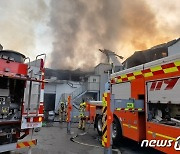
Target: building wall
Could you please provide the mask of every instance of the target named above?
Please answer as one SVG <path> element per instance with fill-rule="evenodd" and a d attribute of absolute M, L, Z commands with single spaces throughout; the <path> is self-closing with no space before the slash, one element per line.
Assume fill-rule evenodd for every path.
<path fill-rule="evenodd" d="M 47 83 L 46 82 L 45 87 L 44 91 L 45 89 L 44 93 L 53 94 L 57 93 L 56 92 L 56 84 L 54 83 Z"/>
<path fill-rule="evenodd" d="M 58 104 L 60 100 L 60 98 L 63 93 L 67 93 L 67 94 L 71 93 L 76 90 L 76 89 L 80 87 L 80 86 L 79 82 L 70 82 L 73 83 L 74 86 L 72 87 L 66 83 L 62 84 L 57 84 L 56 89 L 56 94 L 55 105 L 55 109 Z"/>
<path fill-rule="evenodd" d="M 169 57 L 171 55 L 177 54 L 180 54 L 180 39 L 179 41 L 172 45 L 173 46 L 168 47 L 168 53 Z"/>
<path fill-rule="evenodd" d="M 100 76 L 98 75 L 90 75 L 88 78 L 88 82 L 86 84 L 88 92 L 89 91 L 99 91 L 99 84 L 100 80 L 99 82 Z"/>
<path fill-rule="evenodd" d="M 90 91 L 99 91 L 99 82 L 89 82 L 85 85 L 87 85 L 87 90 Z"/>
<path fill-rule="evenodd" d="M 91 100 L 96 100 L 97 98 L 97 93 L 93 92 L 95 93 L 91 92 L 87 92 L 82 98 L 83 99 L 86 101 Z"/>
<path fill-rule="evenodd" d="M 91 82 L 89 83 L 94 82 L 92 83 L 97 82 L 98 84 L 99 80 L 99 75 L 92 75 L 88 77 L 88 82 Z"/>
<path fill-rule="evenodd" d="M 108 80 L 108 75 L 107 71 L 110 70 L 111 67 L 110 64 L 104 64 L 102 63 L 98 65 L 95 67 L 95 75 L 99 75 L 100 76 L 99 81 L 100 79 L 100 85 L 99 83 L 100 88 L 99 95 L 100 100 L 102 100 L 102 94 L 104 93 L 105 89 L 105 84 Z"/>
<path fill-rule="evenodd" d="M 61 83 L 63 82 L 59 83 L 56 81 L 53 82 L 50 82 L 46 84 L 45 85 L 45 95 L 48 94 L 55 94 L 55 110 L 56 108 L 56 107 L 58 104 L 60 100 L 61 95 L 64 93 L 68 93 L 68 94 L 72 92 L 78 88 L 79 86 L 80 88 L 80 83 L 78 82 L 68 81 L 72 84 L 68 84 L 67 82 Z"/>

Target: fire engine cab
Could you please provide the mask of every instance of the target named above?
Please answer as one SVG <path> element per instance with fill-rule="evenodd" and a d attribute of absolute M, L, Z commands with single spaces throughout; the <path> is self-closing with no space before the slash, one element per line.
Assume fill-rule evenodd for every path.
<path fill-rule="evenodd" d="M 0 53 L 0 152 L 10 151 L 16 148 L 21 148 L 18 144 L 19 141 L 29 134 L 29 130 L 38 127 L 42 127 L 43 111 L 43 107 L 44 79 L 44 66 L 45 56 L 44 54 L 37 56 L 35 62 L 30 62 L 30 59 L 22 54 L 15 51 L 7 50 L 1 50 Z"/>
<path fill-rule="evenodd" d="M 115 108 L 114 113 L 114 121 L 115 141 L 118 142 L 122 139 L 122 135 L 123 136 L 139 142 L 146 140 L 152 143 L 144 146 L 150 146 L 166 153 L 179 153 L 176 149 L 180 150 L 179 145 L 178 139 L 180 135 L 180 54 L 170 56 L 137 66 L 112 74 L 111 75 L 111 94 L 114 95 L 114 100 L 113 100 Z M 160 145 L 154 142 L 160 142 L 164 145 Z M 171 139 L 171 146 L 167 143 Z"/>

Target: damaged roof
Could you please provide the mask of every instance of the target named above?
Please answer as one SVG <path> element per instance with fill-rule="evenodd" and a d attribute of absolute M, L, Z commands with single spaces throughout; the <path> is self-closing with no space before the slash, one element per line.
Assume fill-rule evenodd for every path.
<path fill-rule="evenodd" d="M 180 38 L 176 39 L 175 39 L 166 43 L 165 43 L 158 45 L 152 47 L 152 48 L 145 50 L 139 51 L 135 51 L 135 53 L 131 56 L 128 58 L 123 62 L 124 68 L 129 68 L 143 64 L 148 62 L 162 58 L 168 56 L 168 47 L 169 47 L 177 43 L 180 39 Z"/>
<path fill-rule="evenodd" d="M 84 72 L 78 69 L 76 70 L 57 70 L 53 69 L 45 68 L 45 79 L 51 79 L 52 77 L 56 77 L 57 80 L 66 80 L 77 81 L 81 81 L 83 77 L 87 76 L 88 75 L 92 74 L 92 72 Z"/>

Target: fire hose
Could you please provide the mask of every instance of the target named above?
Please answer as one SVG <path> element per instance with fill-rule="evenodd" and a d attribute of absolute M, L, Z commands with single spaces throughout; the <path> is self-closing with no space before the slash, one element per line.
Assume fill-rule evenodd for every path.
<path fill-rule="evenodd" d="M 75 143 L 87 146 L 99 148 L 104 148 L 101 146 L 99 146 L 86 143 L 80 142 L 74 139 L 77 138 L 79 136 L 83 136 L 89 133 L 88 132 L 88 131 L 91 125 L 91 123 L 90 123 L 86 132 L 80 134 L 76 134 L 76 135 L 70 138 L 70 141 L 75 142 Z"/>
<path fill-rule="evenodd" d="M 70 142 L 71 140 L 72 142 L 86 146 L 88 146 L 98 148 L 102 148 L 102 149 L 105 147 L 95 145 L 82 142 L 80 142 L 76 140 L 75 139 L 80 136 L 84 136 L 84 135 L 88 134 L 88 131 L 90 127 L 91 123 L 90 123 L 88 128 L 86 132 L 80 134 L 76 134 L 76 135 L 70 138 Z M 111 149 L 114 151 L 118 153 L 121 152 L 117 149 Z"/>

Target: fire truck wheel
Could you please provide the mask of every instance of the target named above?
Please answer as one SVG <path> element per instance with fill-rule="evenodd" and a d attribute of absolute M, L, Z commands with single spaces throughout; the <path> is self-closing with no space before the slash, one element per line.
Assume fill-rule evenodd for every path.
<path fill-rule="evenodd" d="M 98 115 L 96 121 L 96 125 L 97 131 L 100 136 L 102 136 L 102 115 Z"/>
<path fill-rule="evenodd" d="M 114 118 L 112 126 L 112 135 L 113 143 L 114 145 L 118 145 L 122 139 L 122 131 L 120 123 L 117 117 L 115 115 Z"/>
<path fill-rule="evenodd" d="M 7 152 L 3 152 L 0 154 L 10 154 L 12 152 L 9 151 L 5 151 Z"/>

